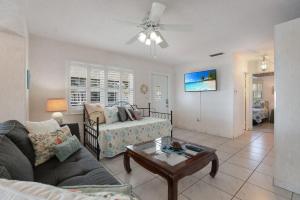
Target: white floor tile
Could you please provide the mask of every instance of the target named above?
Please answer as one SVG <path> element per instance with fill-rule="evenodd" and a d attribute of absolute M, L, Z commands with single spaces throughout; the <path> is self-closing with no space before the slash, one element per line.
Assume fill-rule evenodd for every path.
<path fill-rule="evenodd" d="M 201 181 L 200 181 L 185 191 L 184 190 L 183 195 L 187 197 L 191 200 L 229 200 L 233 197 L 232 196 L 208 184 Z"/>
<path fill-rule="evenodd" d="M 287 199 L 277 195 L 276 194 L 262 188 L 249 183 L 246 183 L 239 192 L 238 191 L 237 197 L 242 200 L 289 200 Z"/>
<path fill-rule="evenodd" d="M 234 177 L 230 176 L 220 172 L 213 178 L 208 175 L 202 179 L 205 182 L 216 187 L 221 190 L 232 195 L 234 195 L 242 185 L 243 183 L 243 181 Z"/>
<path fill-rule="evenodd" d="M 220 166 L 220 172 L 227 174 L 240 179 L 245 180 L 249 177 L 252 172 L 252 170 L 233 164 L 229 163 L 226 162 Z"/>
<path fill-rule="evenodd" d="M 291 198 L 292 193 L 286 190 L 273 185 L 273 177 L 268 175 L 263 174 L 258 172 L 254 172 L 250 178 L 248 182 L 261 187 L 272 192 L 277 194 L 288 199 L 292 199 Z"/>

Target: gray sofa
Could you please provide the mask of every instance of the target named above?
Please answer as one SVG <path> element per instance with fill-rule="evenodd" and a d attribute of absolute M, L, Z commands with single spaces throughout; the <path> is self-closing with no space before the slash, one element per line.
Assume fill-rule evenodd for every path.
<path fill-rule="evenodd" d="M 56 157 L 54 157 L 45 163 L 36 167 L 34 166 L 35 156 L 32 145 L 27 135 L 28 133 L 25 127 L 17 121 L 12 120 L 0 124 L 0 178 L 15 179 L 15 180 L 32 181 L 39 182 L 56 186 L 88 185 L 116 185 L 120 184 L 93 156 L 88 150 L 83 147 L 66 160 L 64 162 L 60 162 Z"/>

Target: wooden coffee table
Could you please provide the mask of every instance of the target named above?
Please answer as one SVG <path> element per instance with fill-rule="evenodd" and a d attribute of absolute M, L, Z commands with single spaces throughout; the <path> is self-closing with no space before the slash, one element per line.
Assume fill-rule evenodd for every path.
<path fill-rule="evenodd" d="M 192 144 L 175 138 L 167 137 L 163 137 L 155 140 L 135 145 L 126 146 L 128 147 L 124 155 L 124 166 L 128 174 L 131 172 L 130 161 L 130 157 L 136 161 L 139 164 L 148 170 L 163 177 L 167 180 L 168 184 L 168 200 L 177 200 L 178 190 L 178 181 L 184 177 L 191 175 L 200 170 L 209 164 L 209 162 L 212 162 L 212 166 L 210 174 L 211 178 L 216 176 L 219 166 L 218 158 L 215 152 L 216 150 L 205 146 L 197 145 L 197 146 L 204 150 L 197 154 L 192 156 L 191 154 L 183 153 L 180 157 L 186 159 L 174 165 L 158 159 L 161 155 L 165 153 L 165 146 L 169 146 L 173 141 L 177 141 L 184 147 L 185 144 Z M 169 151 L 166 155 L 168 155 Z"/>

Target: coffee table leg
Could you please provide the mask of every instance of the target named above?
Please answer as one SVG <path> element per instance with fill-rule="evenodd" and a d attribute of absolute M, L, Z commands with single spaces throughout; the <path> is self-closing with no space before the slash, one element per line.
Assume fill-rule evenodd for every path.
<path fill-rule="evenodd" d="M 215 157 L 212 161 L 212 165 L 211 169 L 210 176 L 214 178 L 218 171 L 219 167 L 219 161 L 217 156 L 215 153 Z"/>
<path fill-rule="evenodd" d="M 168 200 L 177 200 L 178 192 L 178 181 L 170 179 L 167 179 L 168 183 Z"/>
<path fill-rule="evenodd" d="M 123 161 L 124 167 L 128 174 L 129 173 L 131 172 L 130 162 L 130 158 L 127 151 L 124 153 L 124 160 Z"/>

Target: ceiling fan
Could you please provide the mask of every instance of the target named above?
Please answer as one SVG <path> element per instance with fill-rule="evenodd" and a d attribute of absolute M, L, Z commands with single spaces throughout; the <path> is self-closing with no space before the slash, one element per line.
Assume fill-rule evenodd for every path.
<path fill-rule="evenodd" d="M 166 8 L 167 7 L 163 4 L 158 2 L 154 2 L 153 1 L 151 10 L 147 14 L 145 18 L 143 19 L 141 23 L 137 23 L 124 20 L 117 20 L 121 22 L 143 29 L 139 32 L 133 37 L 126 42 L 126 44 L 130 45 L 136 41 L 141 41 L 139 42 L 143 43 L 148 46 L 159 46 L 162 48 L 167 48 L 169 45 L 165 38 L 163 36 L 160 31 L 190 31 L 192 27 L 190 25 L 178 24 L 162 24 L 161 25 L 160 20 Z"/>

